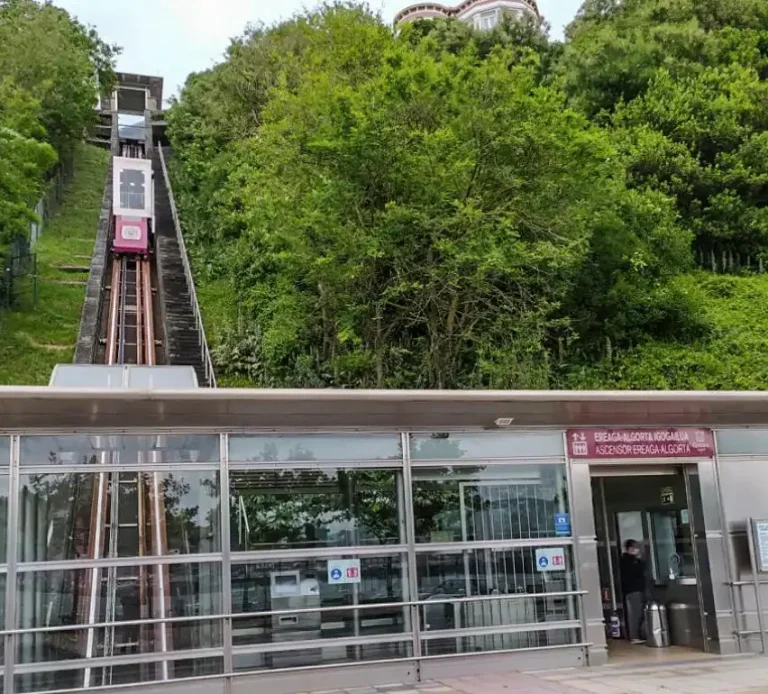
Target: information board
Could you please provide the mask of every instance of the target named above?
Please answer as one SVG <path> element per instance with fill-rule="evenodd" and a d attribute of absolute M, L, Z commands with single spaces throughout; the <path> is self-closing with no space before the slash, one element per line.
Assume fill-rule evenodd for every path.
<path fill-rule="evenodd" d="M 565 536 L 570 535 L 571 531 L 570 521 L 570 517 L 568 513 L 555 513 L 554 518 L 555 534 L 559 536 Z"/>
<path fill-rule="evenodd" d="M 671 428 L 669 429 L 590 429 L 568 430 L 567 435 L 569 456 L 573 459 L 638 459 L 661 458 L 713 458 L 715 449 L 713 432 L 708 429 L 686 428 Z"/>
<path fill-rule="evenodd" d="M 755 549 L 757 568 L 758 572 L 768 572 L 768 519 L 751 519 L 752 529 L 755 545 Z"/>

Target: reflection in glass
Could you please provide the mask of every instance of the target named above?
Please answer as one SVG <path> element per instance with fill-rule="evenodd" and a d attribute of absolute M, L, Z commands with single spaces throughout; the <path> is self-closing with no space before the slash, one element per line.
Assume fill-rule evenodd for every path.
<path fill-rule="evenodd" d="M 503 540 L 552 538 L 557 536 L 554 522 L 555 514 L 569 512 L 565 465 L 497 465 L 492 466 L 469 466 L 442 468 L 414 468 L 413 492 L 416 535 L 417 542 L 499 541 Z"/>
<path fill-rule="evenodd" d="M 20 442 L 20 462 L 21 466 L 36 465 L 68 465 L 113 463 L 132 464 L 172 463 L 203 463 L 219 461 L 219 437 L 215 435 L 112 435 L 102 436 L 92 435 L 22 436 Z"/>
<path fill-rule="evenodd" d="M 646 543 L 646 534 L 643 519 L 643 513 L 639 511 L 616 512 L 616 523 L 618 531 L 618 545 L 619 553 L 623 552 L 626 542 L 631 539 L 643 545 Z"/>
<path fill-rule="evenodd" d="M 221 614 L 221 565 L 214 563 L 49 571 L 20 574 L 18 582 L 18 628 L 54 627 L 83 624 L 212 615 Z M 104 627 L 93 630 L 79 629 L 22 634 L 18 638 L 18 663 L 31 663 L 218 647 L 222 645 L 221 623 L 211 620 L 191 622 Z M 134 682 L 149 677 L 155 665 L 144 664 L 135 666 Z M 111 668 L 100 668 L 103 678 L 99 683 L 111 683 Z"/>
<path fill-rule="evenodd" d="M 0 436 L 0 466 L 8 466 L 10 463 L 10 438 L 6 436 Z"/>
<path fill-rule="evenodd" d="M 396 544 L 401 542 L 402 533 L 398 510 L 398 482 L 402 473 L 391 470 L 324 469 L 318 470 L 287 469 L 279 471 L 257 469 L 230 472 L 230 493 L 231 545 L 234 552 L 284 547 L 295 548 Z"/>
<path fill-rule="evenodd" d="M 410 435 L 410 456 L 412 460 L 502 459 L 526 457 L 564 457 L 564 447 L 562 434 L 556 431 L 548 432 L 484 433 L 475 434 L 459 433 L 434 433 L 430 435 Z"/>
<path fill-rule="evenodd" d="M 653 564 L 656 580 L 664 582 L 682 577 L 695 577 L 695 567 L 689 522 L 689 513 L 687 509 L 673 509 L 664 511 L 655 511 L 650 514 L 652 527 L 654 560 Z"/>
<path fill-rule="evenodd" d="M 143 210 L 145 206 L 146 173 L 140 169 L 122 168 L 119 175 L 120 202 L 121 208 L 132 210 Z"/>
<path fill-rule="evenodd" d="M 211 471 L 180 471 L 174 472 L 139 473 L 133 472 L 20 475 L 19 560 L 23 562 L 64 560 L 81 558 L 208 553 L 220 551 L 219 473 Z"/>
<path fill-rule="evenodd" d="M 229 438 L 229 462 L 273 462 L 290 461 L 294 462 L 313 461 L 351 461 L 402 460 L 401 442 L 399 435 L 353 435 L 349 436 L 327 435 L 301 436 L 265 436 L 233 435 Z"/>
<path fill-rule="evenodd" d="M 578 633 L 576 628 L 525 632 L 508 634 L 491 634 L 487 635 L 430 639 L 422 641 L 422 653 L 426 656 L 431 656 L 520 649 L 574 644 L 578 643 Z"/>
<path fill-rule="evenodd" d="M 5 564 L 7 561 L 7 539 L 8 517 L 8 506 L 9 484 L 9 479 L 7 475 L 0 475 L 0 564 Z M 1 629 L 2 622 L 0 622 Z"/>
<path fill-rule="evenodd" d="M 109 672 L 108 682 L 112 685 L 131 684 L 141 682 L 148 682 L 166 679 L 178 679 L 223 674 L 223 657 L 175 660 L 167 663 L 147 663 L 140 666 L 132 665 L 121 665 L 108 668 Z M 92 668 L 88 670 L 82 669 L 64 670 L 52 672 L 39 672 L 15 676 L 15 691 L 21 694 L 69 689 L 77 689 L 101 686 L 104 679 L 104 668 Z"/>
<path fill-rule="evenodd" d="M 6 576 L 0 574 L 0 629 L 5 630 L 5 607 L 6 585 Z M 4 649 L 0 647 L 0 665 L 4 665 Z"/>
<path fill-rule="evenodd" d="M 233 565 L 232 570 L 232 608 L 234 614 L 350 606 L 350 610 L 256 617 L 233 618 L 233 645 L 268 644 L 296 641 L 403 633 L 406 629 L 405 608 L 388 607 L 354 610 L 355 605 L 373 605 L 404 601 L 405 561 L 398 556 L 385 557 L 365 557 L 360 559 L 360 584 L 328 584 L 328 561 L 319 559 Z"/>
<path fill-rule="evenodd" d="M 571 546 L 561 547 L 565 556 L 565 565 L 563 570 L 540 570 L 537 560 L 537 548 L 529 547 L 501 550 L 479 549 L 436 554 L 428 553 L 417 553 L 417 574 L 420 600 L 428 600 L 432 598 L 464 597 L 480 595 L 533 594 L 569 591 L 575 583 L 573 564 L 571 557 Z"/>
<path fill-rule="evenodd" d="M 233 667 L 236 672 L 265 670 L 269 669 L 313 666 L 396 659 L 411 657 L 412 651 L 411 642 L 405 638 L 401 641 L 376 643 L 372 644 L 310 648 L 296 648 L 294 644 L 286 645 L 284 650 L 265 653 L 251 653 L 243 654 L 237 653 L 233 655 Z"/>
<path fill-rule="evenodd" d="M 563 547 L 565 565 L 563 570 L 544 571 L 539 568 L 536 548 L 519 548 L 500 551 L 486 550 L 472 550 L 447 554 L 417 554 L 417 578 L 420 601 L 427 603 L 421 606 L 422 628 L 427 631 L 449 629 L 480 628 L 575 619 L 579 613 L 576 598 L 572 596 L 548 597 L 547 594 L 574 591 L 575 579 L 570 547 Z M 512 599 L 449 604 L 440 602 L 430 605 L 430 601 L 479 596 L 497 596 L 516 595 Z M 521 595 L 531 595 L 522 599 Z"/>

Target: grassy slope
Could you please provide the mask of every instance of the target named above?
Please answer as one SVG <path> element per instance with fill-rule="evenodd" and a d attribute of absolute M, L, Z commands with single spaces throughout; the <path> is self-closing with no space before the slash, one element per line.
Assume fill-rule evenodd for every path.
<path fill-rule="evenodd" d="M 195 284 L 197 296 L 209 346 L 213 351 L 219 343 L 224 333 L 227 329 L 237 325 L 237 300 L 231 285 L 227 279 L 207 279 L 200 273 L 196 273 Z M 229 376 L 217 372 L 217 387 L 253 387 L 257 385 L 245 376 Z"/>
<path fill-rule="evenodd" d="M 87 273 L 66 273 L 56 268 L 60 265 L 89 266 L 95 239 L 109 155 L 107 151 L 83 144 L 76 155 L 75 176 L 65 192 L 59 211 L 48 223 L 36 247 L 39 274 L 37 303 L 33 305 L 31 296 L 16 310 L 0 314 L 0 385 L 20 384 L 47 385 L 54 364 L 72 362 L 85 292 L 85 285 L 67 285 L 58 282 L 87 280 Z"/>
<path fill-rule="evenodd" d="M 702 272 L 695 275 L 695 282 L 706 296 L 705 306 L 712 329 L 707 338 L 692 344 L 651 342 L 618 356 L 609 364 L 600 364 L 573 378 L 571 387 L 602 389 L 756 390 L 768 389 L 768 312 L 764 309 L 768 302 L 768 276 L 717 276 Z"/>

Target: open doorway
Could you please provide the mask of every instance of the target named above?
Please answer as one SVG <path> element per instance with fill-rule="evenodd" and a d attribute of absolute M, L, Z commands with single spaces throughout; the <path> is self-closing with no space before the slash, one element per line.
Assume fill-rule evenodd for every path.
<path fill-rule="evenodd" d="M 706 559 L 697 552 L 697 532 L 703 531 L 698 520 L 698 478 L 680 467 L 640 468 L 636 469 L 592 468 L 592 482 L 600 580 L 610 662 L 683 659 L 706 654 L 708 641 L 706 633 L 700 577 L 702 569 L 707 570 Z M 669 625 L 670 647 L 660 649 L 630 643 L 626 597 L 622 589 L 621 562 L 628 541 L 634 541 L 639 549 L 645 572 L 645 601 L 654 601 L 665 607 Z M 641 630 L 643 639 L 647 634 L 644 621 Z"/>

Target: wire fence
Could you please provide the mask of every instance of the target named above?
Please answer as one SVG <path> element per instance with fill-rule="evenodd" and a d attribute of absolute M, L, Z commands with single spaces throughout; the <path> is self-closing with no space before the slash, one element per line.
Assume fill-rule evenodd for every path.
<path fill-rule="evenodd" d="M 9 309 L 32 308 L 37 304 L 38 288 L 37 254 L 31 251 L 28 240 L 22 238 L 14 242 L 2 258 L 0 264 L 0 312 Z M 3 327 L 0 323 L 0 332 Z"/>
<path fill-rule="evenodd" d="M 34 209 L 37 219 L 30 223 L 28 235 L 13 239 L 10 244 L 0 250 L 0 315 L 10 309 L 30 309 L 36 307 L 38 295 L 38 278 L 37 255 L 34 249 L 51 217 L 57 212 L 63 198 L 66 185 L 72 178 L 74 169 L 72 161 L 60 163 L 48 175 L 45 193 L 38 201 Z M 0 323 L 0 332 L 2 332 L 2 323 Z"/>

